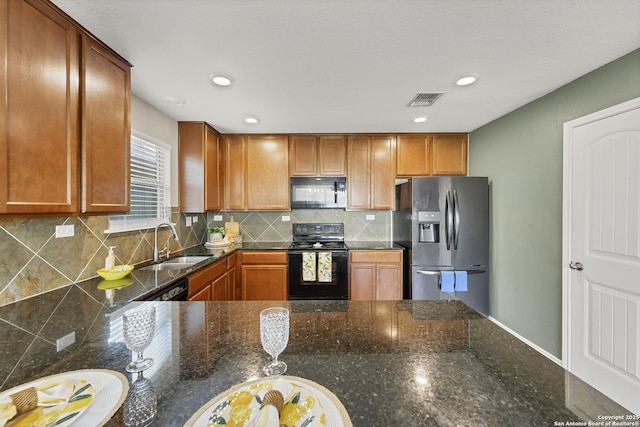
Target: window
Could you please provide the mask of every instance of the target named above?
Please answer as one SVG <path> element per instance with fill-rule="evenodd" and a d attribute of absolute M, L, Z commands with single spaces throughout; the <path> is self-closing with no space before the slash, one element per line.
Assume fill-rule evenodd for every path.
<path fill-rule="evenodd" d="M 131 159 L 130 172 L 131 176 L 130 201 L 131 207 L 128 215 L 114 215 L 109 217 L 109 229 L 105 233 L 143 229 L 155 227 L 159 223 L 169 221 L 171 212 L 170 199 L 170 146 L 138 132 L 132 130 L 130 154 Z"/>

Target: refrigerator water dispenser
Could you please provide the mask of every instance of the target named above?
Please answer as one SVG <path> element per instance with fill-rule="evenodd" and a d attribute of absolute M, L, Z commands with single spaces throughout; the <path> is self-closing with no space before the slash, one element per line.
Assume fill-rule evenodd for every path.
<path fill-rule="evenodd" d="M 420 243 L 439 243 L 440 212 L 423 211 L 419 211 L 418 214 L 419 240 Z"/>

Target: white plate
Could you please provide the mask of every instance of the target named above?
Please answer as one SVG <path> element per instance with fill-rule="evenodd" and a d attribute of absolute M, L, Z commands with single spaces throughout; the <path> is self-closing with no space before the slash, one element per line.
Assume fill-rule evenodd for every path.
<path fill-rule="evenodd" d="M 126 377 L 118 372 L 106 370 L 78 370 L 49 376 L 3 391 L 2 396 L 13 394 L 26 388 L 34 386 L 46 380 L 61 376 L 73 380 L 84 380 L 92 384 L 95 390 L 92 403 L 86 409 L 82 414 L 71 420 L 76 426 L 94 426 L 99 427 L 104 425 L 115 413 L 120 408 L 126 397 L 129 387 Z M 62 424 L 55 427 L 63 426 L 68 424 Z"/>
<path fill-rule="evenodd" d="M 225 247 L 231 245 L 232 242 L 224 242 L 216 243 L 206 242 L 204 243 L 205 247 L 213 247 L 211 248 L 218 247 Z"/>
<path fill-rule="evenodd" d="M 232 406 L 228 403 L 231 397 L 240 393 L 248 393 L 252 395 L 250 401 L 245 400 L 242 404 L 248 406 L 246 421 L 235 425 L 249 427 L 256 420 L 260 404 L 256 396 L 263 396 L 266 390 L 272 389 L 274 383 L 279 379 L 285 380 L 293 387 L 289 396 L 285 396 L 285 406 L 281 413 L 281 422 L 285 421 L 282 417 L 286 416 L 286 403 L 292 403 L 292 398 L 298 395 L 298 404 L 302 407 L 300 416 L 294 424 L 287 424 L 293 427 L 299 427 L 303 425 L 314 426 L 351 427 L 351 422 L 342 405 L 330 391 L 311 381 L 300 378 L 287 376 L 262 378 L 246 382 L 232 388 L 219 395 L 207 403 L 190 418 L 184 427 L 203 427 L 219 425 L 209 421 L 219 417 L 228 423 L 231 417 L 231 412 L 241 405 Z M 314 417 L 313 422 L 309 421 L 310 416 Z"/>

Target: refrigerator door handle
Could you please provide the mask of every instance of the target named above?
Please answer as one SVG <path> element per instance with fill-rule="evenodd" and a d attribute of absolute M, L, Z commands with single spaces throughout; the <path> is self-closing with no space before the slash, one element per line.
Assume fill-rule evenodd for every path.
<path fill-rule="evenodd" d="M 453 210 L 451 195 L 450 191 L 447 191 L 446 195 L 445 218 L 445 230 L 446 246 L 447 250 L 450 250 L 452 241 Z"/>
<path fill-rule="evenodd" d="M 486 269 L 481 267 L 476 267 L 478 268 L 461 268 L 456 271 L 466 271 L 468 275 L 469 274 L 481 274 L 486 272 Z M 444 271 L 455 271 L 453 270 L 417 270 L 416 273 L 424 275 L 438 275 L 442 273 Z"/>
<path fill-rule="evenodd" d="M 453 192 L 453 208 L 454 212 L 453 231 L 453 246 L 457 251 L 460 231 L 460 217 L 459 208 L 458 195 L 456 189 Z"/>

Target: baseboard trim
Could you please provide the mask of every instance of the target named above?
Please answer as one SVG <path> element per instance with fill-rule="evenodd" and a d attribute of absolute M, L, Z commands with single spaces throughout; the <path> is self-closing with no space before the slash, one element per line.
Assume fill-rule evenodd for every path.
<path fill-rule="evenodd" d="M 496 319 L 488 315 L 488 319 L 498 326 L 505 330 L 507 332 L 526 344 L 531 347 L 550 360 L 555 363 L 562 367 L 563 367 L 562 361 L 558 358 L 550 353 L 524 337 L 517 333 L 500 322 Z"/>

